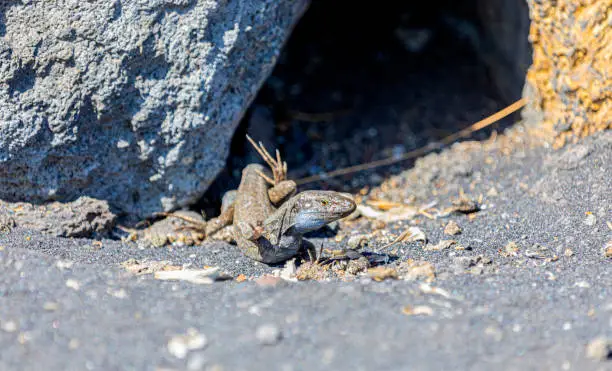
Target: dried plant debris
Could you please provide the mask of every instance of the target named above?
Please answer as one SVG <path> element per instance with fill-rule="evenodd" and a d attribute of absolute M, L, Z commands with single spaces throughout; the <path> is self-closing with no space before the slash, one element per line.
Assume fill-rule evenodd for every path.
<path fill-rule="evenodd" d="M 437 244 L 433 245 L 434 244 L 428 244 L 422 248 L 424 249 L 422 250 L 429 251 L 439 251 L 450 248 L 451 246 L 456 245 L 459 243 L 455 240 L 440 240 Z"/>
<path fill-rule="evenodd" d="M 461 301 L 464 300 L 464 297 L 452 294 L 446 290 L 439 287 L 432 286 L 428 283 L 421 283 L 419 286 L 419 290 L 423 293 L 425 294 L 438 295 L 445 298 L 445 299 L 449 299 L 457 301 Z"/>
<path fill-rule="evenodd" d="M 341 249 L 335 250 L 325 249 L 321 251 L 325 253 L 329 256 L 323 257 L 325 256 L 320 256 L 318 260 L 318 264 L 324 265 L 329 264 L 335 261 L 344 260 L 352 260 L 360 258 L 364 256 L 359 252 L 351 249 Z"/>
<path fill-rule="evenodd" d="M 321 265 L 315 262 L 308 261 L 301 264 L 298 268 L 296 272 L 296 278 L 301 281 L 308 280 L 314 280 L 319 281 L 331 278 L 332 274 L 331 269 L 329 265 Z"/>
<path fill-rule="evenodd" d="M 369 259 L 365 257 L 361 257 L 361 258 L 354 260 L 349 261 L 347 265 L 345 270 L 347 274 L 352 275 L 358 275 L 367 272 L 368 268 L 370 268 L 371 265 Z"/>
<path fill-rule="evenodd" d="M 370 206 L 374 207 L 380 210 L 387 211 L 407 206 L 406 204 L 385 200 L 371 199 L 366 201 L 366 204 Z"/>
<path fill-rule="evenodd" d="M 491 273 L 494 271 L 492 259 L 488 257 L 481 255 L 476 256 L 455 257 L 453 260 L 453 266 L 455 273 L 459 274 L 462 273 L 467 273 L 477 275 Z"/>
<path fill-rule="evenodd" d="M 426 261 L 414 261 L 413 259 L 409 259 L 399 264 L 398 270 L 401 279 L 410 281 L 419 280 L 423 280 L 427 282 L 431 282 L 435 279 L 436 275 L 434 265 Z"/>
<path fill-rule="evenodd" d="M 369 277 L 378 282 L 383 281 L 387 279 L 399 279 L 399 274 L 395 268 L 389 267 L 380 266 L 378 267 L 370 268 L 367 272 Z"/>
<path fill-rule="evenodd" d="M 332 278 L 350 278 L 365 273 L 371 267 L 376 264 L 387 263 L 390 258 L 386 255 L 367 253 L 362 253 L 352 250 L 343 249 L 339 250 L 330 250 L 326 249 L 321 251 L 326 255 L 320 257 L 315 261 L 309 261 L 303 262 L 297 269 L 295 276 L 296 280 L 324 280 Z"/>
<path fill-rule="evenodd" d="M 382 221 L 386 223 L 398 221 L 403 220 L 409 220 L 414 218 L 418 213 L 418 208 L 413 206 L 409 206 L 401 207 L 387 211 L 379 211 L 367 205 L 359 204 L 357 207 L 361 215 L 367 218 L 372 219 L 378 220 Z"/>
<path fill-rule="evenodd" d="M 208 343 L 206 336 L 198 332 L 196 329 L 190 328 L 185 334 L 175 335 L 170 338 L 167 344 L 168 352 L 177 358 L 184 359 L 190 351 L 204 349 Z"/>
<path fill-rule="evenodd" d="M 158 271 L 163 271 L 180 270 L 182 267 L 173 265 L 170 261 L 139 261 L 135 259 L 130 259 L 120 264 L 121 266 L 129 272 L 137 275 L 150 274 L 154 273 Z"/>
<path fill-rule="evenodd" d="M 405 220 L 410 220 L 420 215 L 430 218 L 434 218 L 430 212 L 429 212 L 436 203 L 432 203 L 422 206 L 417 206 L 387 201 L 375 200 L 369 200 L 364 204 L 359 204 L 357 208 L 362 216 L 387 223 Z"/>
<path fill-rule="evenodd" d="M 17 225 L 14 218 L 9 215 L 0 215 L 0 233 L 10 233 L 12 229 L 16 227 Z"/>
<path fill-rule="evenodd" d="M 197 284 L 211 284 L 216 281 L 227 280 L 231 279 L 232 277 L 221 272 L 219 267 L 210 267 L 212 268 L 200 269 L 184 269 L 178 270 L 158 271 L 154 273 L 154 277 L 159 280 L 184 281 Z"/>
<path fill-rule="evenodd" d="M 529 258 L 534 259 L 539 259 L 549 261 L 554 261 L 558 260 L 558 256 L 554 254 L 554 252 L 545 246 L 536 243 L 529 248 L 525 250 L 524 255 Z"/>
<path fill-rule="evenodd" d="M 217 281 L 231 279 L 227 274 L 222 273 L 218 267 L 207 267 L 203 269 L 186 269 L 180 266 L 173 265 L 168 261 L 139 261 L 135 259 L 130 259 L 120 264 L 122 267 L 132 274 L 138 275 L 153 274 L 155 279 L 164 280 L 180 280 L 200 284 L 208 284 Z"/>
<path fill-rule="evenodd" d="M 509 241 L 503 248 L 499 250 L 500 255 L 504 257 L 514 257 L 519 255 L 519 246 L 513 241 Z"/>
<path fill-rule="evenodd" d="M 432 316 L 434 313 L 433 309 L 429 306 L 425 305 L 417 305 L 413 306 L 411 305 L 407 305 L 402 308 L 402 313 L 406 315 L 413 316 Z"/>
<path fill-rule="evenodd" d="M 412 226 L 407 229 L 403 232 L 394 240 L 390 243 L 381 247 L 380 249 L 384 249 L 396 244 L 400 242 L 416 242 L 418 241 L 427 242 L 427 238 L 424 232 L 420 228 Z"/>

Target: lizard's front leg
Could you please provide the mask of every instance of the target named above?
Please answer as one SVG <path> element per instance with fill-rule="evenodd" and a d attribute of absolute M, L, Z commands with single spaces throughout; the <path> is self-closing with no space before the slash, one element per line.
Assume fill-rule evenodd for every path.
<path fill-rule="evenodd" d="M 233 223 L 234 209 L 235 203 L 236 191 L 228 191 L 224 196 L 222 202 L 221 215 L 208 221 L 206 225 L 206 236 L 210 236 L 217 232 L 224 227 Z M 270 200 L 274 205 L 278 206 L 293 196 L 296 192 L 297 186 L 295 182 L 291 180 L 284 180 L 268 189 L 268 196 Z M 243 236 L 248 239 L 254 241 L 261 235 L 261 226 L 251 226 L 247 224 L 243 226 Z"/>
<path fill-rule="evenodd" d="M 233 190 L 225 193 L 222 199 L 221 213 L 219 216 L 208 221 L 205 228 L 206 236 L 209 237 L 223 228 L 233 223 L 234 218 L 235 198 L 236 200 L 237 190 Z"/>

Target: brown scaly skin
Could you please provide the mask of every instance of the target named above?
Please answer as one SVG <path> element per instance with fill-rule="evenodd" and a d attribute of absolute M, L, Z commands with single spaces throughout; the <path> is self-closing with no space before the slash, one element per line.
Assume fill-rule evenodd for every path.
<path fill-rule="evenodd" d="M 280 263 L 295 256 L 304 248 L 311 245 L 302 238 L 303 234 L 315 230 L 351 214 L 357 208 L 355 203 L 348 195 L 330 191 L 305 191 L 293 196 L 297 187 L 294 181 L 286 180 L 287 167 L 276 150 L 276 159 L 269 155 L 261 143 L 257 144 L 247 137 L 272 170 L 272 177 L 265 173 L 263 165 L 255 164 L 248 165 L 243 171 L 240 186 L 231 197 L 225 197 L 221 215 L 205 224 L 197 222 L 199 229 L 205 228 L 206 236 L 210 236 L 225 226 L 234 223 L 234 237 L 239 248 L 250 258 L 268 264 Z M 186 219 L 176 215 L 169 214 L 182 219 Z"/>
<path fill-rule="evenodd" d="M 234 206 L 234 214 L 235 238 L 240 249 L 250 258 L 268 264 L 281 262 L 296 256 L 304 244 L 302 237 L 304 233 L 316 230 L 334 221 L 347 216 L 355 210 L 356 206 L 354 201 L 346 196 L 337 192 L 329 191 L 304 191 L 292 197 L 276 210 L 267 197 L 267 185 L 261 177 L 257 178 L 251 174 L 258 175 L 258 171 L 262 170 L 261 165 L 251 164 L 243 172 L 243 179 Z"/>

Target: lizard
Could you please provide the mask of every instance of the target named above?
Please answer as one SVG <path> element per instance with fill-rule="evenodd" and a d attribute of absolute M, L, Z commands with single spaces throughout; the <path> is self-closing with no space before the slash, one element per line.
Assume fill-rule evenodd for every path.
<path fill-rule="evenodd" d="M 270 155 L 262 143 L 257 144 L 247 135 L 249 141 L 271 169 L 273 178 L 265 174 L 265 166 L 258 164 L 249 164 L 243 170 L 240 184 L 237 190 L 229 191 L 223 197 L 221 215 L 207 222 L 198 221 L 176 214 L 161 214 L 180 218 L 191 223 L 208 237 L 231 223 L 234 227 L 234 238 L 239 249 L 249 258 L 267 264 L 275 264 L 288 260 L 306 249 L 312 260 L 314 247 L 302 237 L 305 233 L 319 229 L 332 222 L 348 216 L 356 210 L 356 203 L 348 194 L 334 191 L 316 190 L 308 190 L 296 194 L 297 186 L 295 182 L 287 179 L 287 165 L 281 158 L 277 149 L 275 159 Z"/>

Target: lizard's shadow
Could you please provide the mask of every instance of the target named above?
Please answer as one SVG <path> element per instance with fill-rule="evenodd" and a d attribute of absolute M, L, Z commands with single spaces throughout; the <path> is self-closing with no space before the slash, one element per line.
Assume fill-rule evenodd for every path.
<path fill-rule="evenodd" d="M 319 248 L 315 242 L 325 243 L 329 242 L 330 247 L 335 247 L 341 249 L 346 248 L 345 244 L 336 242 L 331 238 L 335 237 L 339 231 L 337 224 L 336 226 L 326 226 L 318 230 L 309 232 L 303 237 L 318 248 Z M 388 264 L 398 261 L 400 257 L 398 256 L 383 252 L 370 251 L 361 249 L 359 249 L 361 255 L 367 258 L 370 262 L 371 266 L 374 266 Z M 324 244 L 323 247 L 327 247 Z"/>

